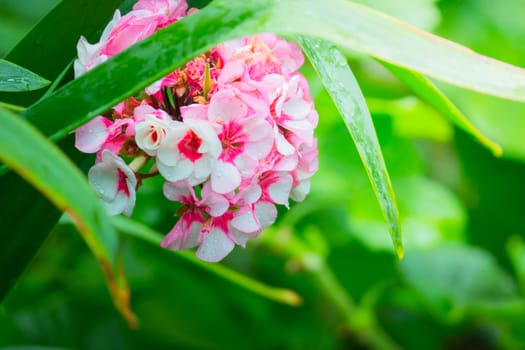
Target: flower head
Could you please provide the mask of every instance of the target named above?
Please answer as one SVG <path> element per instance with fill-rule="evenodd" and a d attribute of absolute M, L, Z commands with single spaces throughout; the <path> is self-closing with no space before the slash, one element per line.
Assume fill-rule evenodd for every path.
<path fill-rule="evenodd" d="M 177 250 L 197 247 L 196 256 L 205 261 L 216 262 L 228 255 L 236 245 L 243 247 L 277 219 L 277 205 L 290 207 L 290 199 L 301 202 L 310 190 L 310 179 L 317 169 L 317 143 L 314 132 L 318 119 L 306 80 L 297 70 L 305 61 L 299 46 L 272 34 L 262 34 L 228 41 L 201 54 L 146 88 L 138 98 L 129 98 L 115 106 L 111 111 L 95 118 L 76 130 L 76 147 L 84 153 L 97 153 L 97 163 L 89 170 L 88 178 L 111 215 L 122 213 L 129 215 L 135 203 L 135 191 L 144 179 L 158 175 L 164 179 L 163 194 L 167 199 L 181 204 L 177 214 L 179 218 L 161 243 L 162 247 Z M 75 73 L 77 77 L 121 51 L 192 12 L 184 0 L 139 0 L 130 12 L 122 16 L 118 10 L 105 29 L 99 42 L 91 45 L 82 37 L 77 45 L 78 58 L 75 62 Z M 129 167 L 123 159 L 132 159 Z"/>

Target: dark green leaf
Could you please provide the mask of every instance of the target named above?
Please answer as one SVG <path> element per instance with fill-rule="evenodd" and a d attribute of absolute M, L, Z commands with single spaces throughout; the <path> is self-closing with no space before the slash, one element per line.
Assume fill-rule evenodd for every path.
<path fill-rule="evenodd" d="M 398 211 L 390 178 L 387 171 L 372 120 L 363 95 L 355 78 L 342 53 L 333 45 L 323 40 L 305 37 L 299 37 L 300 44 L 314 67 L 318 72 L 324 85 L 331 96 L 345 123 L 357 148 L 375 192 L 383 213 L 389 224 L 389 228 L 397 257 L 402 258 L 404 253 L 402 244 L 401 231 Z"/>

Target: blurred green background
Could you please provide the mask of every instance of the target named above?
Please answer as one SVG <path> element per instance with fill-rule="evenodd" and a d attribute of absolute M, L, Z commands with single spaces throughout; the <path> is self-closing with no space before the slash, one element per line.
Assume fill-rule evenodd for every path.
<path fill-rule="evenodd" d="M 524 105 L 441 85 L 455 103 L 483 131 L 503 145 L 505 156 L 499 159 L 449 123 L 443 116 L 421 101 L 372 59 L 357 55 L 349 59 L 368 102 L 394 186 L 402 218 L 406 254 L 402 262 L 395 262 L 387 229 L 363 167 L 343 123 L 310 66 L 302 70 L 309 80 L 321 120 L 318 129 L 320 169 L 313 179 L 311 193 L 303 203 L 293 204 L 291 211 L 282 211 L 277 223 L 243 249 L 237 248 L 223 263 L 266 284 L 294 289 L 305 301 L 298 308 L 279 304 L 245 290 L 170 252 L 129 237 L 121 250 L 132 292 L 132 307 L 140 320 L 139 330 L 130 330 L 112 306 L 100 268 L 69 221 L 62 219 L 17 285 L 0 306 L 0 348 L 35 346 L 56 349 L 367 349 L 387 338 L 403 349 L 525 349 L 525 246 L 523 242 L 525 235 L 525 110 Z M 458 42 L 484 54 L 525 67 L 525 28 L 523 0 L 488 1 L 480 0 L 364 0 L 360 2 L 386 12 L 412 24 Z M 0 0 L 0 58 L 59 0 Z M 156 200 L 161 197 L 159 183 L 152 180 L 141 188 L 133 218 L 165 233 L 175 222 L 173 203 Z"/>

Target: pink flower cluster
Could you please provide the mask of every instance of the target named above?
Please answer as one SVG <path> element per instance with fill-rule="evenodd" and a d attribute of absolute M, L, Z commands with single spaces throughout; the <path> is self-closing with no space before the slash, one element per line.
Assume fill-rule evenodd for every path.
<path fill-rule="evenodd" d="M 117 105 L 105 115 L 97 117 L 76 130 L 76 147 L 83 152 L 97 154 L 96 164 L 89 171 L 88 178 L 111 215 L 123 213 L 130 216 L 135 204 L 135 192 L 144 178 L 159 175 L 166 180 L 163 190 L 166 199 L 183 204 L 178 212 L 180 217 L 174 227 L 162 240 L 161 245 L 175 250 L 198 247 L 196 254 L 201 259 L 214 262 L 222 259 L 237 245 L 243 246 L 276 220 L 277 212 L 276 205 L 289 206 L 289 198 L 302 202 L 310 188 L 310 177 L 317 171 L 317 143 L 313 132 L 318 120 L 305 78 L 297 71 L 304 59 L 299 47 L 272 34 L 264 34 L 226 42 L 197 57 L 146 89 L 141 99 L 130 98 Z M 131 12 L 123 16 L 117 11 L 97 44 L 91 45 L 82 37 L 78 44 L 79 57 L 75 62 L 75 72 L 78 76 L 161 28 L 185 16 L 188 11 L 185 0 L 139 0 Z"/>

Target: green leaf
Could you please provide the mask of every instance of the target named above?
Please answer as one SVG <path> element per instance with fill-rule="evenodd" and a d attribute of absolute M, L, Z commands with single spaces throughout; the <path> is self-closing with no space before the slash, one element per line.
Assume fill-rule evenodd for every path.
<path fill-rule="evenodd" d="M 222 265 L 209 263 L 203 261 L 196 258 L 192 252 L 188 251 L 173 251 L 174 254 L 187 261 L 209 272 L 265 298 L 281 303 L 293 306 L 298 306 L 302 304 L 302 298 L 294 291 L 289 289 L 277 288 L 266 285 L 241 274 Z M 144 225 L 124 217 L 114 217 L 112 221 L 115 228 L 120 232 L 129 236 L 143 240 L 160 248 L 161 234 Z"/>
<path fill-rule="evenodd" d="M 501 156 L 503 152 L 501 146 L 492 141 L 482 134 L 480 130 L 467 119 L 463 114 L 445 95 L 445 94 L 428 79 L 422 75 L 417 73 L 385 62 L 381 62 L 390 72 L 415 92 L 418 96 L 431 105 L 460 128 L 474 137 L 482 144 L 492 151 L 494 155 Z"/>
<path fill-rule="evenodd" d="M 84 34 L 90 37 L 107 21 L 121 0 L 64 0 L 41 21 L 6 57 L 10 61 L 28 68 L 44 77 L 52 77 L 60 74 L 75 55 L 75 45 L 80 35 Z M 61 214 L 44 196 L 34 189 L 14 172 L 10 172 L 1 177 L 0 188 L 3 198 L 9 198 L 9 205 L 5 205 L 0 212 L 0 234 L 2 241 L 0 245 L 0 275 L 3 279 L 0 285 L 0 300 L 2 300 L 36 253 L 51 230 L 58 220 Z M 0 100 L 13 101 L 24 104 L 29 104 L 40 96 L 41 92 L 37 91 L 35 96 L 32 92 L 14 94 L 0 93 Z M 73 147 L 67 139 L 59 145 L 65 150 L 69 157 L 79 162 L 82 156 Z M 44 120 L 49 116 L 44 114 L 39 117 Z M 67 113 L 61 115 L 66 119 Z"/>
<path fill-rule="evenodd" d="M 453 322 L 460 320 L 469 309 L 485 308 L 498 305 L 502 303 L 519 302 L 516 286 L 510 276 L 499 267 L 493 257 L 481 249 L 457 244 L 449 244 L 430 250 L 425 250 L 411 253 L 400 264 L 400 269 L 406 280 L 421 296 L 436 315 Z"/>
<path fill-rule="evenodd" d="M 123 315 L 130 323 L 134 325 L 134 317 L 129 308 L 129 291 L 123 273 L 118 263 L 117 257 L 118 241 L 117 236 L 98 198 L 86 181 L 84 176 L 66 156 L 54 145 L 29 124 L 10 112 L 0 108 L 0 160 L 4 162 L 49 199 L 56 207 L 65 212 L 70 216 L 89 247 L 102 265 L 115 305 Z M 16 237 L 9 235 L 2 238 L 8 240 L 25 240 L 28 236 Z"/>
<path fill-rule="evenodd" d="M 309 34 L 335 42 L 345 49 L 362 51 L 385 61 L 414 70 L 453 84 L 495 95 L 518 100 L 525 100 L 525 70 L 476 54 L 458 45 L 403 24 L 395 19 L 360 5 L 342 0 L 328 0 L 322 3 L 312 0 L 257 0 L 238 4 L 225 0 L 216 0 L 206 8 L 158 32 L 111 59 L 34 106 L 24 114 L 46 135 L 59 139 L 80 125 L 172 71 L 200 53 L 226 40 L 245 35 L 268 31 L 284 34 Z M 64 112 L 70 117 L 66 121 L 63 117 Z M 67 108 L 74 105 L 75 109 Z"/>
<path fill-rule="evenodd" d="M 391 181 L 387 171 L 372 120 L 364 98 L 356 80 L 342 53 L 333 45 L 323 40 L 299 36 L 299 42 L 314 67 L 318 72 L 322 81 L 338 109 L 357 148 L 375 192 L 383 213 L 389 225 L 389 229 L 397 257 L 401 259 L 404 255 L 403 250 L 399 216 Z"/>
<path fill-rule="evenodd" d="M 285 34 L 300 34 L 316 36 L 330 41 L 345 49 L 360 51 L 393 64 L 413 70 L 448 83 L 488 94 L 514 100 L 525 101 L 525 70 L 479 54 L 462 46 L 432 34 L 420 30 L 382 13 L 352 2 L 343 0 L 327 0 L 322 2 L 314 0 L 300 0 L 276 1 L 264 1 L 265 5 L 273 8 L 272 14 L 268 20 L 264 22 L 265 30 Z"/>
<path fill-rule="evenodd" d="M 22 67 L 8 61 L 0 59 L 0 91 L 11 92 L 30 91 L 40 89 L 50 84 L 49 81 L 30 71 Z"/>

